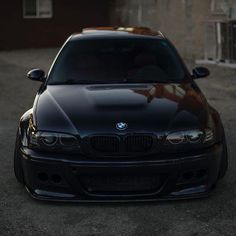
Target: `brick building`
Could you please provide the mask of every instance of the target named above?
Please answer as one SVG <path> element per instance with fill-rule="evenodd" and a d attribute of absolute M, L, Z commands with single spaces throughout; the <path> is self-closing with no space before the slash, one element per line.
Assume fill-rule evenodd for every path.
<path fill-rule="evenodd" d="M 78 32 L 83 28 L 93 26 L 146 26 L 161 31 L 172 40 L 180 52 L 185 58 L 194 60 L 199 59 L 210 60 L 214 62 L 236 62 L 236 0 L 12 0 L 1 2 L 0 27 L 1 27 L 0 38 L 0 49 L 32 48 L 39 47 L 53 47 L 60 46 L 71 33 Z"/>
<path fill-rule="evenodd" d="M 0 35 L 0 49 L 8 49 L 40 47 L 53 47 L 61 45 L 69 35 L 75 32 L 79 32 L 84 27 L 95 26 L 103 26 L 109 24 L 109 9 L 108 0 L 30 0 L 11 0 L 1 2 L 0 26 L 1 30 Z"/>

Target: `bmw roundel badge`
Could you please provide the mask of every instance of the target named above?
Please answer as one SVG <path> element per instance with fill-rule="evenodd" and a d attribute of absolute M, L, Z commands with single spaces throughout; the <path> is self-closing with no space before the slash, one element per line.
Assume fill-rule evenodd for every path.
<path fill-rule="evenodd" d="M 120 122 L 116 124 L 116 128 L 121 131 L 126 130 L 128 127 L 127 123 L 123 122 Z"/>

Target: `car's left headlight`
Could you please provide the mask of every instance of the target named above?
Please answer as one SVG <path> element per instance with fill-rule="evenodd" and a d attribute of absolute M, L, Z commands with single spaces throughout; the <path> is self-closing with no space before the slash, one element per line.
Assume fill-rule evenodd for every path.
<path fill-rule="evenodd" d="M 197 130 L 192 130 L 180 131 L 169 133 L 166 137 L 164 144 L 164 149 L 168 149 L 170 151 L 183 150 L 183 151 L 197 148 L 206 147 L 213 145 L 215 139 L 213 131 L 210 129 L 201 130 L 195 129 Z"/>
<path fill-rule="evenodd" d="M 52 132 L 31 131 L 30 133 L 29 131 L 29 144 L 30 148 L 39 150 L 56 151 L 75 151 L 80 149 L 80 145 L 79 140 L 76 136 L 70 134 L 53 132 Z"/>

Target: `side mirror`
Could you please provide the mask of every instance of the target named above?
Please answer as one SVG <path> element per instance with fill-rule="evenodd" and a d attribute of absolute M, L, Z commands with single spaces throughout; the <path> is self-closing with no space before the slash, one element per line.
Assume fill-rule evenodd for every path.
<path fill-rule="evenodd" d="M 210 75 L 210 72 L 207 68 L 203 67 L 197 67 L 195 68 L 194 68 L 192 72 L 193 76 L 194 79 L 207 77 L 208 76 Z"/>
<path fill-rule="evenodd" d="M 45 73 L 43 70 L 39 69 L 35 69 L 30 71 L 29 71 L 27 75 L 27 77 L 31 80 L 43 82 L 45 82 L 46 78 Z"/>

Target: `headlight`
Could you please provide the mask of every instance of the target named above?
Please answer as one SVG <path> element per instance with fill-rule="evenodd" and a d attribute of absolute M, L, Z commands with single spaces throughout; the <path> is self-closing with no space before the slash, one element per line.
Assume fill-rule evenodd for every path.
<path fill-rule="evenodd" d="M 210 129 L 206 129 L 205 132 L 205 134 L 203 142 L 206 143 L 210 143 L 214 142 L 214 134 L 212 130 Z"/>
<path fill-rule="evenodd" d="M 77 137 L 72 135 L 63 133 L 47 132 L 39 132 L 31 131 L 29 134 L 29 144 L 31 148 L 35 148 L 36 149 L 52 151 L 71 150 L 75 150 L 80 148 L 79 141 Z"/>
<path fill-rule="evenodd" d="M 164 144 L 164 148 L 172 149 L 173 151 L 178 150 L 183 150 L 197 148 L 206 147 L 211 145 L 214 144 L 214 135 L 213 131 L 209 129 L 204 129 L 206 130 L 191 130 L 174 132 L 167 135 Z"/>
<path fill-rule="evenodd" d="M 56 134 L 42 133 L 39 138 L 39 142 L 40 141 L 46 146 L 50 146 L 48 147 L 55 146 L 57 143 L 59 138 Z"/>
<path fill-rule="evenodd" d="M 199 130 L 194 130 L 190 131 L 181 131 L 169 134 L 166 139 L 170 144 L 176 145 L 184 143 L 198 143 L 202 141 L 204 137 L 204 132 Z"/>

